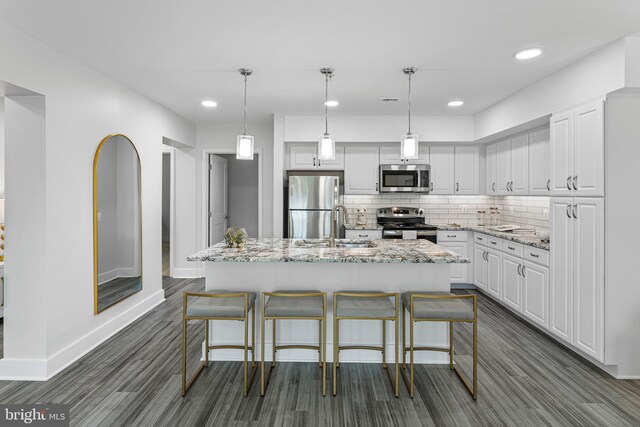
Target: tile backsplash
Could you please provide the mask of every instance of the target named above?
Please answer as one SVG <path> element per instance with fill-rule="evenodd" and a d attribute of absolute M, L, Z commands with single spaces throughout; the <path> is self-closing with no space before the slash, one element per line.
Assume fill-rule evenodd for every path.
<path fill-rule="evenodd" d="M 500 212 L 499 219 L 499 224 L 514 224 L 525 227 L 536 228 L 549 228 L 549 217 L 550 201 L 549 197 L 519 196 L 447 196 L 408 194 L 386 194 L 382 195 L 344 195 L 344 204 L 348 210 L 350 224 L 356 224 L 356 209 L 363 206 L 367 208 L 367 223 L 376 224 L 376 209 L 383 207 L 398 206 L 418 207 L 424 209 L 427 223 L 438 225 L 456 223 L 462 225 L 476 225 L 478 221 L 477 210 L 484 210 L 488 213 L 490 207 L 498 207 Z"/>

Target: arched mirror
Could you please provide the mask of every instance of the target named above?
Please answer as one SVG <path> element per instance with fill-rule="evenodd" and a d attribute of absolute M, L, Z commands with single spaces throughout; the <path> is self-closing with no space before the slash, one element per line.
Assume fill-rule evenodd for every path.
<path fill-rule="evenodd" d="M 129 138 L 123 135 L 117 134 L 104 138 L 97 149 L 94 160 L 94 217 L 94 312 L 97 314 L 136 293 L 142 289 L 141 198 L 141 167 L 137 150 Z"/>

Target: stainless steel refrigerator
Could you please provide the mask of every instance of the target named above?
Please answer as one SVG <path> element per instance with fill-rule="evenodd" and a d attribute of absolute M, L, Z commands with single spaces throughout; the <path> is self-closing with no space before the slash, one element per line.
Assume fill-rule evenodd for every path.
<path fill-rule="evenodd" d="M 289 171 L 288 176 L 288 238 L 322 238 L 330 235 L 330 225 L 331 209 L 337 204 L 342 203 L 342 184 L 341 173 L 332 174 L 331 172 L 321 173 L 315 172 L 301 172 Z M 342 212 L 336 212 L 336 218 L 340 218 L 337 223 L 336 236 L 340 238 L 343 234 L 342 227 Z"/>

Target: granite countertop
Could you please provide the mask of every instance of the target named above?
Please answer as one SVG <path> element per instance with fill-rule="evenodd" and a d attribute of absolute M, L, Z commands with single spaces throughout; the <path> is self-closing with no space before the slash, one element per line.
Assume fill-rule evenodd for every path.
<path fill-rule="evenodd" d="M 478 232 L 503 239 L 546 250 L 550 250 L 550 242 L 543 242 L 540 238 L 533 234 L 516 234 L 509 232 L 500 232 L 492 230 L 486 227 L 478 226 L 463 226 L 444 225 L 438 226 L 438 230 L 450 230 L 469 231 Z"/>
<path fill-rule="evenodd" d="M 469 260 L 426 240 L 400 240 L 392 239 L 371 241 L 377 246 L 373 248 L 341 248 L 319 247 L 302 247 L 297 244 L 298 240 L 271 238 L 249 239 L 244 249 L 227 248 L 223 241 L 188 257 L 188 261 L 233 262 L 294 262 L 317 263 L 436 263 L 440 264 L 463 263 L 469 263 Z M 327 240 L 316 239 L 308 241 L 318 244 L 328 244 Z M 338 243 L 344 239 L 337 239 Z"/>
<path fill-rule="evenodd" d="M 383 227 L 377 224 L 358 225 L 352 224 L 344 224 L 345 230 L 381 230 L 384 228 Z"/>

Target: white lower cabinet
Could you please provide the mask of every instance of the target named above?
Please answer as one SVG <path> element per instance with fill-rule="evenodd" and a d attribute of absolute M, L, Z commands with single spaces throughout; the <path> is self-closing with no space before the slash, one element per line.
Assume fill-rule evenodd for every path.
<path fill-rule="evenodd" d="M 377 240 L 382 239 L 382 230 L 372 229 L 354 229 L 350 230 L 345 230 L 345 239 L 368 240 Z"/>
<path fill-rule="evenodd" d="M 502 263 L 502 282 L 503 286 L 502 301 L 515 310 L 520 312 L 522 308 L 522 267 L 523 263 L 522 259 L 508 254 L 503 254 Z"/>
<path fill-rule="evenodd" d="M 487 253 L 486 257 L 487 263 L 487 285 L 486 290 L 489 294 L 497 299 L 502 300 L 502 252 L 489 248 L 487 248 Z"/>
<path fill-rule="evenodd" d="M 529 261 L 524 261 L 523 267 L 522 306 L 522 314 L 532 321 L 543 327 L 547 328 L 549 323 L 548 308 L 549 294 L 549 268 Z"/>
<path fill-rule="evenodd" d="M 450 275 L 451 283 L 468 283 L 468 264 L 451 264 Z M 437 243 L 441 246 L 454 252 L 459 255 L 463 257 L 468 257 L 467 249 L 467 245 L 466 241 L 464 242 L 449 242 Z"/>
<path fill-rule="evenodd" d="M 472 258 L 474 273 L 474 283 L 479 289 L 485 290 L 487 281 L 487 266 L 485 256 L 486 258 L 486 247 L 476 243 L 474 243 L 473 254 L 473 260 Z"/>

